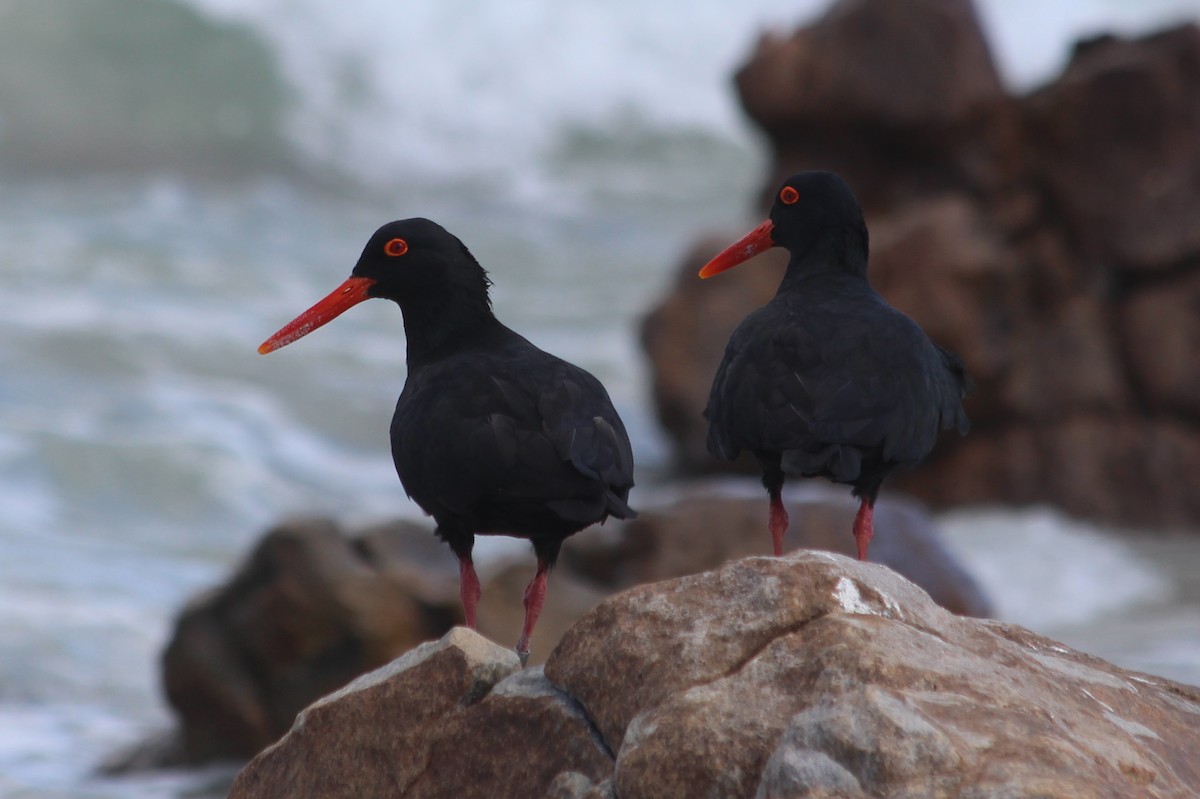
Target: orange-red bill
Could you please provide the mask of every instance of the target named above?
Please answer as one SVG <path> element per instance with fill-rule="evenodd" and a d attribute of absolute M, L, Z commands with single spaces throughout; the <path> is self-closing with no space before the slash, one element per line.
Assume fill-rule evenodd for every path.
<path fill-rule="evenodd" d="M 728 247 L 708 262 L 699 272 L 700 278 L 707 278 L 717 274 L 740 264 L 752 257 L 775 246 L 772 236 L 773 222 L 767 220 L 733 244 Z"/>
<path fill-rule="evenodd" d="M 355 305 L 370 298 L 367 290 L 375 283 L 374 279 L 362 277 L 350 277 L 330 294 L 294 319 L 265 341 L 258 349 L 259 354 L 266 354 L 285 346 L 324 325 Z"/>

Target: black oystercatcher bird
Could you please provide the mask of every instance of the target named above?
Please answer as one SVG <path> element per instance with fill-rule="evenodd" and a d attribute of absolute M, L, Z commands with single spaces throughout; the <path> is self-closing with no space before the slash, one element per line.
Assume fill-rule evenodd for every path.
<path fill-rule="evenodd" d="M 266 341 L 258 350 L 263 355 L 298 339 L 362 301 L 376 297 L 392 300 L 401 307 L 406 334 L 408 375 L 396 408 L 390 431 L 394 463 L 405 492 L 437 522 L 437 535 L 448 543 L 460 562 L 460 591 L 468 626 L 474 628 L 476 604 L 482 591 L 471 559 L 476 534 L 502 534 L 531 539 L 538 567 L 524 594 L 525 620 L 516 650 L 525 663 L 530 638 L 544 601 L 547 577 L 565 538 L 610 516 L 624 519 L 636 516 L 627 503 L 634 467 L 630 443 L 624 427 L 601 383 L 592 374 L 541 350 L 497 320 L 492 311 L 487 274 L 460 240 L 430 220 L 416 218 L 388 223 L 374 232 L 347 281 Z"/>
<path fill-rule="evenodd" d="M 859 204 L 849 186 L 833 172 L 804 172 L 789 178 L 777 192 L 768 220 L 712 259 L 699 273 L 702 279 L 715 275 L 775 246 L 785 247 L 791 258 L 774 300 L 747 316 L 733 333 L 713 383 L 705 415 L 710 424 L 707 445 L 711 453 L 729 461 L 746 449 L 758 459 L 770 500 L 769 527 L 777 556 L 789 521 L 780 496 L 785 474 L 827 478 L 849 486 L 862 503 L 852 526 L 859 559 L 865 559 L 873 533 L 872 512 L 882 481 L 896 468 L 912 468 L 931 451 L 940 430 L 952 427 L 965 434 L 969 426 L 961 401 L 972 386 L 960 358 L 932 343 L 916 322 L 887 304 L 867 283 L 868 234 Z"/>

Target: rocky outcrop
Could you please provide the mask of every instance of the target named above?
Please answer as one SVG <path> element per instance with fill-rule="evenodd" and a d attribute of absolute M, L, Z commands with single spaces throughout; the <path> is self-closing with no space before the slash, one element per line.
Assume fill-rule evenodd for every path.
<path fill-rule="evenodd" d="M 855 797 L 886 796 L 1184 797 L 1200 792 L 1200 764 L 1193 755 L 1200 742 L 1200 690 L 1121 669 L 1010 625 L 955 616 L 938 607 L 921 590 L 884 567 L 825 553 L 801 553 L 781 558 L 754 557 L 728 564 L 719 570 L 637 587 L 608 599 L 570 628 L 542 670 L 518 671 L 514 655 L 462 629 L 423 647 L 308 708 L 283 740 L 250 763 L 234 784 L 230 799 L 276 796 L 371 797 L 467 796 L 640 797 Z"/>
<path fill-rule="evenodd" d="M 929 0 L 900 4 L 879 0 L 841 0 L 822 19 L 788 37 L 764 37 L 735 79 L 743 107 L 771 142 L 771 161 L 763 197 L 771 195 L 783 175 L 822 167 L 840 172 L 860 194 L 871 230 L 871 281 L 889 301 L 916 319 L 937 342 L 962 354 L 979 388 L 966 404 L 974 426 L 967 438 L 946 437 L 918 471 L 890 482 L 939 507 L 979 503 L 1052 503 L 1076 515 L 1133 525 L 1194 527 L 1200 520 L 1200 492 L 1186 476 L 1200 473 L 1200 259 L 1200 131 L 1200 28 L 1190 25 L 1129 41 L 1106 36 L 1079 44 L 1061 77 L 1025 97 L 1009 96 L 1001 86 L 969 0 Z M 691 472 L 727 468 L 705 453 L 702 410 L 728 335 L 744 315 L 773 296 L 784 260 L 777 251 L 711 281 L 697 280 L 697 268 L 743 230 L 738 226 L 718 235 L 706 233 L 683 260 L 676 284 L 644 321 L 643 345 L 650 362 L 658 416 L 674 441 L 678 465 Z"/>
<path fill-rule="evenodd" d="M 123 771 L 226 759 L 249 759 L 284 734 L 304 706 L 422 643 L 439 638 L 462 620 L 455 559 L 426 526 L 400 521 L 348 533 L 326 517 L 289 520 L 268 531 L 228 582 L 194 598 L 181 613 L 161 662 L 165 692 L 179 719 L 178 735 L 155 738 L 112 759 L 108 770 Z M 568 628 L 609 595 L 629 585 L 708 570 L 735 558 L 771 550 L 765 526 L 766 502 L 699 487 L 684 491 L 673 504 L 646 508 L 638 522 L 595 529 L 570 539 L 550 582 L 549 596 L 532 643 L 532 662 L 543 663 Z M 944 548 L 929 517 L 916 505 L 884 498 L 878 506 L 875 557 L 918 582 L 946 607 L 961 614 L 987 615 L 988 602 L 970 577 Z M 514 643 L 523 621 L 523 592 L 533 573 L 531 560 L 480 566 L 484 591 L 477 618 L 479 631 L 491 640 Z M 794 521 L 786 545 L 849 551 L 853 503 L 839 492 L 815 490 L 788 498 Z"/>
<path fill-rule="evenodd" d="M 996 178 L 995 149 L 990 139 L 1002 131 L 1007 97 L 974 8 L 967 0 L 913 0 L 900 4 L 877 0 L 840 0 L 815 23 L 788 36 L 765 34 L 734 78 L 739 99 L 748 116 L 768 136 L 774 153 L 761 200 L 768 207 L 776 186 L 803 164 L 837 171 L 850 181 L 867 210 L 902 200 L 908 191 L 969 186 Z"/>
<path fill-rule="evenodd" d="M 1200 205 L 1200 28 L 1190 25 L 1129 41 L 1105 35 L 1078 44 L 1066 69 L 1056 81 L 1027 97 L 1021 105 L 1030 169 L 1043 180 L 1043 189 L 1073 239 L 1082 260 L 1102 274 L 1114 269 L 1121 279 L 1135 279 L 1195 263 L 1200 249 L 1200 227 L 1195 223 Z"/>

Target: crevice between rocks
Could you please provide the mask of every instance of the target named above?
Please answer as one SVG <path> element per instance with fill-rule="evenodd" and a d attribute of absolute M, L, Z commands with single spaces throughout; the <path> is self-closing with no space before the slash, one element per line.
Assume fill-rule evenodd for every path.
<path fill-rule="evenodd" d="M 615 765 L 616 761 L 616 754 L 604 739 L 603 735 L 584 704 L 570 693 L 563 687 L 554 682 L 543 674 L 545 681 L 568 707 L 577 712 L 584 721 L 589 734 L 605 754 Z"/>

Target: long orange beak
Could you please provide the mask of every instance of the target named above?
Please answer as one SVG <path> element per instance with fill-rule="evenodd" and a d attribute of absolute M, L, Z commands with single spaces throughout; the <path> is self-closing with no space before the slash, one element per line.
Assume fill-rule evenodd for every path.
<path fill-rule="evenodd" d="M 772 238 L 773 224 L 769 219 L 725 249 L 706 264 L 699 272 L 700 278 L 707 278 L 731 268 L 766 250 L 776 246 Z"/>
<path fill-rule="evenodd" d="M 368 290 L 376 281 L 370 278 L 358 277 L 351 277 L 326 297 L 298 316 L 269 338 L 258 349 L 259 354 L 266 354 L 285 346 L 324 325 L 355 305 L 370 298 Z"/>

